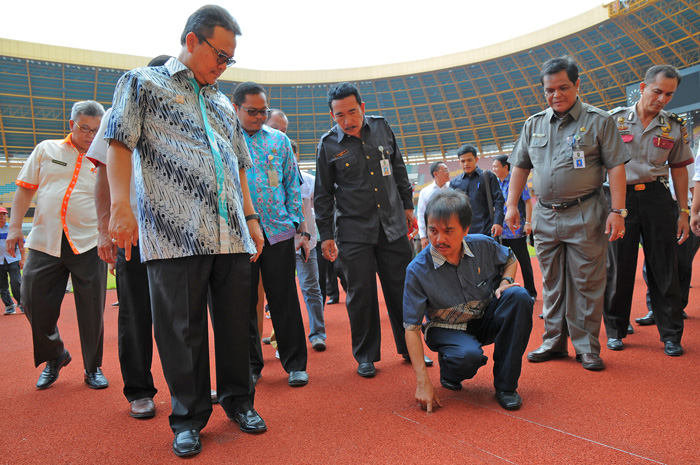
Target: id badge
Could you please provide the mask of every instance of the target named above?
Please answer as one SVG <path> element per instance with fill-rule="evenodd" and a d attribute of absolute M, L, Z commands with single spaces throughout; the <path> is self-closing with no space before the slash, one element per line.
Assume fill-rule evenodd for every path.
<path fill-rule="evenodd" d="M 580 169 L 585 168 L 585 156 L 583 151 L 577 150 L 578 151 L 573 151 L 573 165 L 574 169 Z"/>
<path fill-rule="evenodd" d="M 383 176 L 390 176 L 391 174 L 391 168 L 390 163 L 388 159 L 382 159 L 380 162 L 381 167 Z"/>
<path fill-rule="evenodd" d="M 271 188 L 272 187 L 278 187 L 279 183 L 278 173 L 275 169 L 271 169 L 267 171 L 267 173 Z"/>

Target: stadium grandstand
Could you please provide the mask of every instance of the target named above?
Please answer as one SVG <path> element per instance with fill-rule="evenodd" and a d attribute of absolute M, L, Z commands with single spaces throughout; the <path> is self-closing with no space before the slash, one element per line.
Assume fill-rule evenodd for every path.
<path fill-rule="evenodd" d="M 633 101 L 644 72 L 653 64 L 668 63 L 678 67 L 685 77 L 669 109 L 687 117 L 694 140 L 698 138 L 700 99 L 700 3 L 695 0 L 618 0 L 555 25 L 512 40 L 477 49 L 424 60 L 381 66 L 336 70 L 306 71 L 260 71 L 230 67 L 220 79 L 220 89 L 230 97 L 236 84 L 251 79 L 266 86 L 270 107 L 283 109 L 290 121 L 289 137 L 299 141 L 302 168 L 314 168 L 316 146 L 321 136 L 332 126 L 326 99 L 328 87 L 339 81 L 352 81 L 360 87 L 369 114 L 383 115 L 393 126 L 417 191 L 428 181 L 427 161 L 444 158 L 455 175 L 459 172 L 455 154 L 460 144 L 473 143 L 484 157 L 509 153 L 526 118 L 546 107 L 538 76 L 542 63 L 553 57 L 571 55 L 582 70 L 580 96 L 586 102 L 607 110 Z M 0 132 L 4 165 L 0 170 L 0 204 L 7 206 L 12 202 L 15 178 L 23 162 L 40 140 L 64 138 L 73 102 L 93 98 L 109 108 L 116 82 L 125 70 L 145 65 L 151 57 L 137 57 L 0 39 Z M 490 160 L 482 157 L 483 168 L 490 168 Z"/>

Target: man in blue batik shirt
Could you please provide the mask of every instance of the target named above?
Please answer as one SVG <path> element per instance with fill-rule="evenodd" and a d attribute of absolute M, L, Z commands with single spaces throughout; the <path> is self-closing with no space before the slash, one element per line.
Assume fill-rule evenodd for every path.
<path fill-rule="evenodd" d="M 296 261 L 294 235 L 303 219 L 301 208 L 301 195 L 298 171 L 294 154 L 288 137 L 283 133 L 264 124 L 269 113 L 264 87 L 254 82 L 245 82 L 235 86 L 233 101 L 252 160 L 252 166 L 247 170 L 252 200 L 259 214 L 265 240 L 265 247 L 259 261 L 252 263 L 251 278 L 250 322 L 251 364 L 253 380 L 258 381 L 263 365 L 257 321 L 257 296 L 258 280 L 261 275 L 282 365 L 289 375 L 287 383 L 291 386 L 302 386 L 308 384 L 308 376 L 306 372 L 307 354 L 305 333 L 295 279 Z"/>
<path fill-rule="evenodd" d="M 526 185 L 518 202 L 518 209 L 520 213 L 520 226 L 514 231 L 504 225 L 501 242 L 505 246 L 510 247 L 517 259 L 520 266 L 525 288 L 533 299 L 536 299 L 537 293 L 534 282 L 533 270 L 527 245 L 527 236 L 532 233 L 532 209 L 531 196 Z M 507 160 L 507 156 L 504 155 L 495 157 L 492 165 L 494 174 L 498 177 L 503 197 L 507 199 L 510 182 L 510 165 Z"/>
<path fill-rule="evenodd" d="M 463 380 L 473 378 L 480 367 L 488 362 L 481 346 L 494 343 L 494 384 L 498 402 L 504 409 L 517 410 L 522 402 L 517 390 L 522 361 L 532 327 L 532 301 L 526 290 L 513 281 L 518 267 L 513 252 L 486 235 L 475 234 L 468 235 L 472 213 L 466 194 L 452 190 L 437 193 L 432 197 L 425 214 L 430 246 L 423 250 L 410 264 L 406 273 L 403 316 L 406 342 L 417 380 L 416 401 L 430 413 L 434 406 L 442 405 L 432 385 L 423 358 L 424 354 L 420 331 L 424 332 L 427 346 L 438 353 L 441 385 L 446 389 L 459 390 Z"/>
<path fill-rule="evenodd" d="M 173 451 L 177 456 L 191 456 L 201 452 L 200 431 L 207 423 L 212 412 L 207 309 L 209 305 L 214 336 L 218 399 L 225 412 L 246 433 L 259 433 L 266 430 L 266 424 L 253 408 L 254 388 L 251 376 L 247 331 L 250 293 L 250 261 L 257 258 L 263 246 L 263 237 L 249 193 L 245 170 L 252 164 L 232 103 L 217 89 L 216 80 L 232 63 L 240 28 L 228 11 L 216 5 L 206 5 L 189 17 L 180 41 L 182 47 L 179 55 L 160 67 L 140 68 L 124 73 L 115 90 L 112 113 L 104 138 L 110 141 L 107 157 L 111 202 L 110 235 L 117 246 L 124 249 L 126 261 L 131 259 L 131 246 L 139 243 L 141 258 L 147 266 L 155 338 L 171 396 L 172 412 L 169 419 L 174 434 Z M 138 223 L 130 205 L 130 187 L 133 155 Z"/>

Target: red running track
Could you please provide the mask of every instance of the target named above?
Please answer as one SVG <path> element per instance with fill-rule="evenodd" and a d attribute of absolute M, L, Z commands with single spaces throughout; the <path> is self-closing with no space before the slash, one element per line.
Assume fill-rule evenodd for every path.
<path fill-rule="evenodd" d="M 374 379 L 359 378 L 351 352 L 348 319 L 343 303 L 326 307 L 328 350 L 318 353 L 309 348 L 309 385 L 291 389 L 271 346 L 263 346 L 266 365 L 257 389 L 256 408 L 267 422 L 269 432 L 255 436 L 242 433 L 217 405 L 202 435 L 203 452 L 189 461 L 193 463 L 374 464 L 460 464 L 684 464 L 699 463 L 700 393 L 700 265 L 696 261 L 683 342 L 686 354 L 677 358 L 665 356 L 655 327 L 635 327 L 637 333 L 627 337 L 625 351 L 615 352 L 602 348 L 606 369 L 601 372 L 586 371 L 571 358 L 538 364 L 524 362 L 519 391 L 524 406 L 514 413 L 500 409 L 493 394 L 492 360 L 459 393 L 436 387 L 444 407 L 429 415 L 418 408 L 414 400 L 415 380 L 411 366 L 395 354 L 386 313 L 382 310 L 383 338 L 382 361 L 377 364 L 378 374 Z M 111 384 L 107 390 L 94 391 L 84 385 L 73 297 L 66 294 L 59 329 L 74 359 L 51 388 L 39 392 L 34 387 L 42 367 L 34 369 L 29 325 L 23 315 L 0 317 L 0 416 L 1 422 L 0 463 L 17 464 L 56 463 L 172 463 L 179 460 L 170 450 L 173 437 L 167 422 L 171 403 L 157 356 L 153 368 L 157 389 L 157 416 L 147 421 L 130 418 L 117 359 L 117 309 L 108 305 L 116 299 L 115 291 L 109 291 L 105 316 L 104 372 Z M 534 326 L 528 350 L 538 348 L 543 330 L 540 299 L 534 310 Z M 644 284 L 639 273 L 634 298 L 633 317 L 644 316 Z M 428 369 L 434 384 L 439 387 L 438 365 Z M 272 325 L 266 319 L 264 332 L 268 333 Z M 485 352 L 491 357 L 492 345 Z"/>

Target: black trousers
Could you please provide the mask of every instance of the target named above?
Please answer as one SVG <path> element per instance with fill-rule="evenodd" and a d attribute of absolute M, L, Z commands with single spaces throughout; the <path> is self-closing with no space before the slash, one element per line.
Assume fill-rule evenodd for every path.
<path fill-rule="evenodd" d="M 132 260 L 126 261 L 124 249 L 118 249 L 116 264 L 116 273 L 117 293 L 119 302 L 118 325 L 118 349 L 120 365 L 124 385 L 123 392 L 129 402 L 146 397 L 154 397 L 157 392 L 154 383 L 151 371 L 153 350 L 152 317 L 148 276 L 146 264 L 141 263 L 138 245 L 131 248 Z"/>
<path fill-rule="evenodd" d="M 18 305 L 21 305 L 20 296 L 21 298 L 21 273 L 19 263 L 19 261 L 10 263 L 0 264 L 0 296 L 4 304 L 6 309 L 10 309 L 16 306 L 12 298 L 13 296 Z M 11 296 L 9 290 L 10 286 L 12 290 L 12 294 Z M 9 276 L 9 287 L 8 284 L 8 274 Z"/>
<path fill-rule="evenodd" d="M 454 382 L 473 378 L 480 367 L 487 363 L 487 357 L 483 354 L 482 346 L 494 343 L 494 386 L 496 390 L 516 391 L 522 365 L 522 358 L 527 346 L 532 328 L 532 314 L 533 304 L 528 292 L 523 287 L 512 287 L 505 290 L 499 299 L 494 298 L 489 304 L 482 318 L 469 321 L 466 331 L 436 327 L 429 328 L 426 334 L 426 343 L 429 348 L 438 353 L 440 368 L 440 376 Z"/>
<path fill-rule="evenodd" d="M 411 247 L 406 236 L 392 242 L 387 242 L 383 232 L 378 244 L 371 244 L 347 242 L 338 243 L 338 260 L 347 281 L 347 298 L 346 305 L 350 321 L 353 355 L 358 363 L 375 362 L 381 360 L 381 333 L 376 275 L 379 276 L 397 351 L 401 354 L 407 354 L 403 324 L 403 294 L 406 269 L 411 260 Z"/>
<path fill-rule="evenodd" d="M 251 262 L 251 289 L 249 335 L 252 373 L 260 374 L 264 364 L 258 331 L 256 306 L 258 301 L 257 294 L 258 283 L 261 275 L 282 365 L 286 372 L 306 370 L 307 360 L 306 339 L 295 278 L 296 261 L 294 237 L 271 245 L 266 238 L 262 253 L 256 262 Z"/>
<path fill-rule="evenodd" d="M 86 371 L 93 372 L 102 365 L 104 330 L 104 321 L 103 317 L 106 292 L 107 265 L 98 256 L 97 247 L 80 254 L 74 254 L 64 234 L 62 241 L 60 258 L 35 250 L 29 250 L 23 273 L 22 302 L 32 329 L 35 366 L 60 357 L 65 349 L 57 327 L 57 323 L 68 280 L 70 274 L 72 279 L 83 362 Z"/>
<path fill-rule="evenodd" d="M 151 298 L 154 332 L 165 378 L 171 394 L 172 413 L 169 418 L 173 433 L 189 430 L 201 430 L 207 423 L 212 412 L 208 333 L 207 304 L 209 305 L 215 342 L 216 385 L 219 402 L 230 419 L 237 408 L 245 407 L 252 408 L 254 389 L 251 376 L 247 325 L 250 295 L 250 267 L 248 254 L 218 254 L 149 261 L 146 263 Z"/>
<path fill-rule="evenodd" d="M 535 287 L 534 280 L 533 270 L 527 245 L 527 237 L 520 237 L 522 238 L 510 239 L 502 238 L 502 245 L 511 248 L 516 257 L 520 267 L 523 278 L 523 286 L 534 299 L 538 295 Z"/>
<path fill-rule="evenodd" d="M 683 334 L 683 324 L 676 249 L 677 245 L 676 234 L 677 227 L 676 214 L 676 206 L 668 189 L 663 186 L 642 191 L 627 191 L 626 203 L 628 215 L 625 221 L 625 234 L 623 238 L 609 243 L 607 268 L 608 272 L 605 296 L 604 319 L 607 337 L 620 339 L 626 337 L 629 322 L 635 280 L 640 239 L 642 239 L 642 245 L 647 266 L 648 285 L 655 318 L 661 341 L 669 341 L 680 342 Z"/>
<path fill-rule="evenodd" d="M 689 292 L 692 275 L 692 262 L 700 246 L 700 238 L 691 232 L 689 236 L 682 244 L 676 246 L 678 265 L 678 271 L 681 296 L 681 307 L 683 311 L 687 307 L 689 299 Z M 649 290 L 647 286 L 646 302 L 648 310 L 653 311 Z M 648 287 L 648 281 L 646 269 L 646 260 L 643 270 L 644 279 Z"/>

